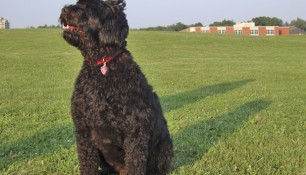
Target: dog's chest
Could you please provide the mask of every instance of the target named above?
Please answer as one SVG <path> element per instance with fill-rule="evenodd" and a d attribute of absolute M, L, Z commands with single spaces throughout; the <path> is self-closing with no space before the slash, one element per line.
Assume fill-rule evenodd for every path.
<path fill-rule="evenodd" d="M 119 147 L 121 147 L 122 144 L 123 146 L 123 135 L 122 131 L 119 130 L 110 126 L 104 125 L 97 127 L 91 129 L 91 140 L 98 145 L 115 145 Z"/>
<path fill-rule="evenodd" d="M 83 85 L 83 93 L 82 100 L 85 107 L 86 119 L 88 123 L 97 125 L 97 127 L 104 128 L 107 130 L 120 130 L 120 128 L 125 128 L 127 118 L 131 113 L 132 109 L 128 107 L 129 95 L 130 95 L 124 87 L 118 85 L 115 81 L 109 82 L 106 80 L 103 81 L 94 79 L 90 79 L 85 83 Z M 102 74 L 99 76 L 103 76 Z"/>
<path fill-rule="evenodd" d="M 135 115 L 140 109 L 140 105 L 143 109 L 148 107 L 144 101 L 151 99 L 148 95 L 152 93 L 152 90 L 145 80 L 146 80 L 140 71 L 124 71 L 125 67 L 117 70 L 111 69 L 107 75 L 103 75 L 99 70 L 87 69 L 83 69 L 80 74 L 76 83 L 76 88 L 80 90 L 80 93 L 74 93 L 80 95 L 76 98 L 83 103 L 84 111 L 83 111 L 86 122 L 90 127 L 95 129 L 95 134 L 93 134 L 93 138 L 104 138 L 103 142 L 108 142 L 107 139 L 120 138 L 131 126 L 137 115 Z"/>

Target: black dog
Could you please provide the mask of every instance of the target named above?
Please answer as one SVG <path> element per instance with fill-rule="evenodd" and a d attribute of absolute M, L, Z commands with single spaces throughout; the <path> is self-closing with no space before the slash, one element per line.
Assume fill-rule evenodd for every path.
<path fill-rule="evenodd" d="M 78 156 L 80 165 L 80 173 L 84 175 L 107 174 L 123 174 L 142 175 L 146 174 L 155 175 L 162 175 L 168 172 L 173 154 L 173 148 L 166 121 L 164 117 L 158 97 L 153 91 L 139 67 L 134 61 L 131 55 L 126 49 L 126 40 L 129 29 L 124 11 L 125 7 L 125 0 L 79 0 L 76 5 L 65 6 L 62 10 L 60 17 L 60 21 L 63 26 L 63 38 L 70 44 L 78 48 L 81 52 L 84 58 L 84 64 L 75 84 L 75 88 L 72 99 L 72 117 L 75 125 Z"/>

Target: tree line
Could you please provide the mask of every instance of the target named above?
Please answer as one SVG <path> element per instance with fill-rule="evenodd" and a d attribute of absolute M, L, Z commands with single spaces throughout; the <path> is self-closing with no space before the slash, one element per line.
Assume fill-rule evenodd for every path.
<path fill-rule="evenodd" d="M 46 24 L 42 26 L 38 26 L 37 28 L 59 28 L 62 26 L 58 25 L 48 25 Z"/>
<path fill-rule="evenodd" d="M 291 21 L 290 23 L 286 22 L 284 23 L 281 19 L 274 17 L 270 18 L 272 17 L 260 16 L 262 17 L 258 17 L 251 19 L 253 20 L 249 22 L 254 22 L 256 26 L 281 26 L 279 27 L 287 26 L 293 26 L 303 30 L 306 32 L 306 21 L 300 18 Z M 135 29 L 133 30 L 140 30 L 159 31 L 180 31 L 185 29 L 189 27 L 203 27 L 202 23 L 199 22 L 194 24 L 188 25 L 178 22 L 178 23 L 171 25 L 165 26 L 149 27 L 145 28 Z M 210 26 L 232 26 L 236 24 L 233 20 L 227 20 L 225 19 L 221 21 L 216 21 L 209 25 Z"/>
<path fill-rule="evenodd" d="M 189 27 L 202 27 L 203 25 L 203 24 L 199 22 L 194 24 L 188 25 L 186 25 L 180 22 L 178 22 L 178 23 L 166 26 L 149 27 L 145 28 L 134 29 L 134 30 L 138 30 L 155 31 L 180 31 L 185 29 Z"/>
<path fill-rule="evenodd" d="M 50 25 L 44 24 L 46 25 L 36 26 L 38 27 L 31 26 L 25 27 L 29 29 L 33 29 L 38 28 L 38 29 L 43 28 L 61 28 L 61 26 L 59 25 Z"/>

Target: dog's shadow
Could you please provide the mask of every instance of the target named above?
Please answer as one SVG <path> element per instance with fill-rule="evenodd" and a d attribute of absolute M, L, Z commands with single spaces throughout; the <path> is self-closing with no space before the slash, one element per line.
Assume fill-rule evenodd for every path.
<path fill-rule="evenodd" d="M 37 133 L 32 136 L 22 139 L 6 144 L 0 144 L 0 170 L 7 169 L 11 165 L 18 162 L 29 161 L 35 157 L 44 155 L 55 152 L 63 148 L 69 149 L 75 144 L 74 133 L 74 129 L 71 123 L 65 125 L 61 125 L 53 127 L 39 133 Z"/>
<path fill-rule="evenodd" d="M 231 112 L 215 117 L 209 120 L 205 120 L 199 121 L 181 130 L 173 135 L 174 148 L 175 156 L 173 163 L 172 169 L 173 171 L 181 167 L 186 166 L 193 164 L 202 158 L 208 151 L 212 147 L 218 143 L 219 141 L 227 138 L 239 128 L 247 121 L 253 116 L 257 113 L 267 108 L 271 103 L 271 102 L 263 100 L 256 100 L 242 105 Z"/>
<path fill-rule="evenodd" d="M 252 82 L 256 80 L 253 79 L 248 79 L 239 81 L 232 82 L 228 82 L 210 86 L 204 87 L 203 87 L 189 91 L 184 92 L 173 95 L 166 96 L 162 96 L 160 99 L 163 109 L 165 113 L 178 109 L 186 105 L 194 103 L 207 97 L 225 93 L 231 90 L 242 87 L 242 86 Z"/>
<path fill-rule="evenodd" d="M 194 164 L 204 156 L 210 148 L 217 144 L 219 141 L 227 138 L 239 128 L 254 115 L 267 108 L 272 102 L 260 99 L 245 103 L 230 112 L 214 117 L 209 120 L 201 120 L 180 130 L 172 135 L 174 146 L 174 159 L 172 163 L 172 172 L 177 171 L 182 167 Z M 229 91 L 241 87 L 255 80 L 245 80 L 234 82 L 223 83 L 186 92 L 171 96 L 162 97 L 161 99 L 165 112 L 169 112 L 173 110 L 178 109 L 186 105 L 194 103 L 207 97 L 228 92 Z"/>

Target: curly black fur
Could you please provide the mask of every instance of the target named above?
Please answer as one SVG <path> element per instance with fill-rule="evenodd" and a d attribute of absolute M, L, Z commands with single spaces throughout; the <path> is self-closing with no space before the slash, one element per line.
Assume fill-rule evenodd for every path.
<path fill-rule="evenodd" d="M 153 175 L 161 175 L 166 174 L 169 169 L 173 153 L 172 142 L 170 138 L 166 121 L 163 114 L 159 100 L 157 96 L 129 52 L 126 49 L 126 40 L 129 29 L 124 11 L 125 7 L 125 0 L 80 0 L 74 5 L 70 5 L 63 8 L 59 19 L 63 27 L 63 38 L 70 44 L 78 48 L 81 52 L 85 59 L 82 68 L 75 84 L 75 88 L 72 99 L 72 117 L 75 125 L 78 156 L 80 165 L 80 173 L 84 175 L 106 174 Z M 102 65 L 97 64 L 98 60 L 109 56 L 114 57 L 107 64 L 108 70 L 107 74 L 103 75 L 100 69 Z"/>

